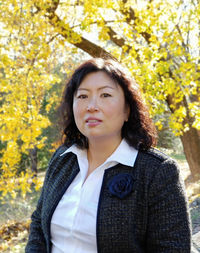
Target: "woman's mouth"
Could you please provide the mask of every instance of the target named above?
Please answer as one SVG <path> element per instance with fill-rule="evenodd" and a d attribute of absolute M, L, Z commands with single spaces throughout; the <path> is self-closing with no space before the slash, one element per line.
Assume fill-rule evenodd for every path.
<path fill-rule="evenodd" d="M 89 126 L 95 126 L 99 125 L 102 121 L 100 119 L 90 118 L 86 120 L 86 124 Z"/>

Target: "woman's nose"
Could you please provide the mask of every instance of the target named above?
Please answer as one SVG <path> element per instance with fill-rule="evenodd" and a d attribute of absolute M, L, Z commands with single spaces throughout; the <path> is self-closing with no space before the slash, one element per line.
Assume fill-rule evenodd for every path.
<path fill-rule="evenodd" d="M 94 111 L 98 111 L 99 110 L 98 105 L 97 99 L 96 98 L 92 98 L 89 102 L 87 106 L 87 111 L 93 112 Z"/>

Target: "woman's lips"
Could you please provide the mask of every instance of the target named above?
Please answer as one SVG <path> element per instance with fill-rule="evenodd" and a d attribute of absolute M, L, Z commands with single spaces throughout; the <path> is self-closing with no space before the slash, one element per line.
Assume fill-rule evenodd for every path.
<path fill-rule="evenodd" d="M 86 124 L 89 126 L 95 126 L 99 125 L 102 121 L 100 119 L 94 118 L 89 118 L 86 120 Z"/>

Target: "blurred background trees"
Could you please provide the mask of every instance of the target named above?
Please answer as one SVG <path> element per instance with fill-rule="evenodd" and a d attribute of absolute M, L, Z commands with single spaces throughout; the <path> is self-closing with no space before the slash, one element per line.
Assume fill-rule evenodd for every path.
<path fill-rule="evenodd" d="M 200 176 L 200 66 L 199 58 L 200 32 L 199 16 L 200 12 L 200 5 L 199 1 L 182 0 L 178 1 L 146 0 L 71 0 L 67 1 L 61 0 L 6 0 L 0 2 L 0 128 L 1 132 L 0 143 L 1 154 L 0 159 L 0 189 L 2 196 L 10 192 L 14 198 L 18 190 L 25 194 L 33 182 L 38 188 L 41 184 L 35 176 L 39 168 L 46 167 L 50 154 L 58 144 L 58 129 L 56 108 L 59 102 L 64 82 L 76 64 L 89 57 L 114 57 L 127 67 L 129 71 L 135 78 L 143 92 L 144 98 L 150 109 L 151 114 L 159 131 L 160 139 L 159 145 L 176 148 L 175 140 L 180 137 L 183 147 L 193 178 L 197 180 Z"/>

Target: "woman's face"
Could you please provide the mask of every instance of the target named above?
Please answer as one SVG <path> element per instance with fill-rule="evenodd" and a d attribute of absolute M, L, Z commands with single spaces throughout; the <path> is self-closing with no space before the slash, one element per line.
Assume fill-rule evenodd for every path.
<path fill-rule="evenodd" d="M 89 142 L 93 140 L 103 139 L 108 140 L 108 139 L 116 141 L 121 140 L 121 131 L 124 121 L 128 120 L 129 112 L 129 108 L 126 106 L 125 101 L 124 93 L 121 87 L 109 77 L 106 73 L 102 71 L 98 71 L 89 74 L 84 78 L 74 96 L 73 105 L 73 112 L 75 120 L 77 127 L 82 134 L 88 138 Z"/>

